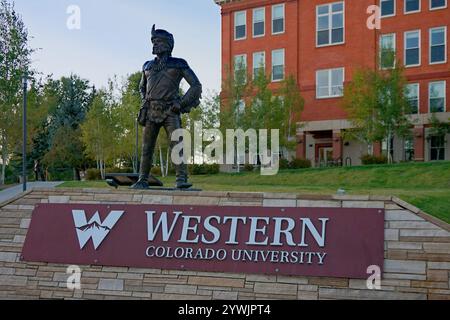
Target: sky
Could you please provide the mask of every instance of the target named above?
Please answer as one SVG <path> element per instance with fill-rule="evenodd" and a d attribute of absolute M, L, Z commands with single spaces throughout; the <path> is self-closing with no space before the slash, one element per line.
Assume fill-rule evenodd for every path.
<path fill-rule="evenodd" d="M 21 15 L 31 37 L 30 43 L 33 48 L 40 48 L 33 56 L 33 65 L 40 73 L 53 74 L 55 78 L 75 73 L 90 81 L 97 87 L 106 86 L 108 79 L 116 75 L 121 79 L 127 75 L 141 70 L 145 61 L 152 59 L 150 37 L 152 24 L 156 24 L 157 28 L 165 29 L 174 34 L 175 44 L 173 56 L 185 59 L 196 73 L 203 85 L 205 93 L 220 90 L 220 31 L 220 8 L 212 0 L 71 0 L 15 0 L 16 11 Z M 68 29 L 67 21 L 74 21 L 73 11 L 67 12 L 72 4 L 80 8 L 80 29 Z"/>

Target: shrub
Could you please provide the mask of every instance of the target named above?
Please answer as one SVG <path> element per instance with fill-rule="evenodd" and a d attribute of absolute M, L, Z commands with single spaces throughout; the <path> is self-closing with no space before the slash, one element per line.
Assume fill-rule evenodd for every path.
<path fill-rule="evenodd" d="M 364 165 L 384 164 L 388 164 L 388 160 L 386 156 L 376 156 L 367 154 L 361 157 L 362 163 Z"/>
<path fill-rule="evenodd" d="M 189 173 L 192 175 L 208 175 L 218 174 L 220 171 L 220 166 L 217 164 L 200 164 L 202 165 L 197 164 L 193 164 L 188 166 Z"/>
<path fill-rule="evenodd" d="M 108 168 L 106 169 L 106 173 L 133 173 L 135 169 L 128 167 L 124 168 Z"/>
<path fill-rule="evenodd" d="M 220 171 L 220 165 L 218 164 L 211 164 L 207 165 L 203 165 L 206 166 L 206 170 L 207 174 L 214 175 L 214 174 L 218 174 Z"/>
<path fill-rule="evenodd" d="M 279 169 L 289 169 L 289 161 L 287 159 L 283 158 L 281 158 L 279 162 Z"/>
<path fill-rule="evenodd" d="M 289 164 L 289 168 L 292 169 L 298 169 L 307 168 L 311 168 L 312 165 L 310 160 L 306 159 L 293 159 Z"/>
<path fill-rule="evenodd" d="M 91 168 L 86 171 L 86 175 L 85 176 L 86 180 L 91 181 L 96 181 L 101 180 L 101 173 L 99 169 L 97 169 Z"/>
<path fill-rule="evenodd" d="M 162 175 L 161 168 L 162 167 L 156 166 L 155 166 L 151 168 L 151 174 L 155 176 L 160 176 Z"/>
<path fill-rule="evenodd" d="M 252 172 L 254 171 L 254 165 L 250 164 L 245 164 L 244 169 L 245 171 Z"/>

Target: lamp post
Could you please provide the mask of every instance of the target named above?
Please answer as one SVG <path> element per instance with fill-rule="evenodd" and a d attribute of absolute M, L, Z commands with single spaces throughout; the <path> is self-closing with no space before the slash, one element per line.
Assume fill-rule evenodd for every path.
<path fill-rule="evenodd" d="M 136 129 L 136 134 L 135 151 L 135 162 L 136 160 L 135 167 L 135 174 L 139 173 L 139 130 L 138 117 L 136 117 L 135 125 Z"/>
<path fill-rule="evenodd" d="M 24 193 L 27 189 L 27 182 L 26 163 L 27 159 L 26 157 L 27 135 L 27 84 L 28 86 L 27 79 L 27 75 L 24 75 L 22 80 L 23 86 L 23 135 L 22 162 L 22 166 L 23 188 Z"/>

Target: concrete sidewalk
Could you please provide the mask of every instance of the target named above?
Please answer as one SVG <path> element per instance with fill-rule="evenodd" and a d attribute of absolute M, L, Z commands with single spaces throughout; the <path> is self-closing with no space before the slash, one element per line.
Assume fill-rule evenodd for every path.
<path fill-rule="evenodd" d="M 23 186 L 24 185 L 20 184 L 4 190 L 0 192 L 0 204 L 9 200 L 15 197 L 23 192 Z M 41 188 L 53 188 L 63 183 L 64 182 L 31 182 L 27 183 L 27 190 L 29 190 Z"/>

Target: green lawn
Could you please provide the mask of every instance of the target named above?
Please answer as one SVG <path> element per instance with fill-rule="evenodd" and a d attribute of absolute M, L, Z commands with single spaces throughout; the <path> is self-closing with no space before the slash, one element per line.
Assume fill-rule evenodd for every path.
<path fill-rule="evenodd" d="M 307 194 L 335 194 L 339 188 L 344 188 L 348 194 L 394 195 L 449 223 L 450 223 L 450 162 L 437 162 L 435 163 L 419 163 L 388 165 L 335 168 L 292 170 L 285 170 L 274 176 L 261 176 L 258 172 L 234 174 L 225 174 L 202 176 L 192 176 L 190 180 L 194 183 L 195 187 L 210 191 L 241 191 L 264 192 L 291 192 Z M 67 182 L 60 186 L 64 188 L 69 187 L 86 187 L 103 188 L 108 186 L 103 182 L 96 181 L 94 182 Z M 162 178 L 165 184 L 169 186 L 174 184 L 174 177 Z"/>

